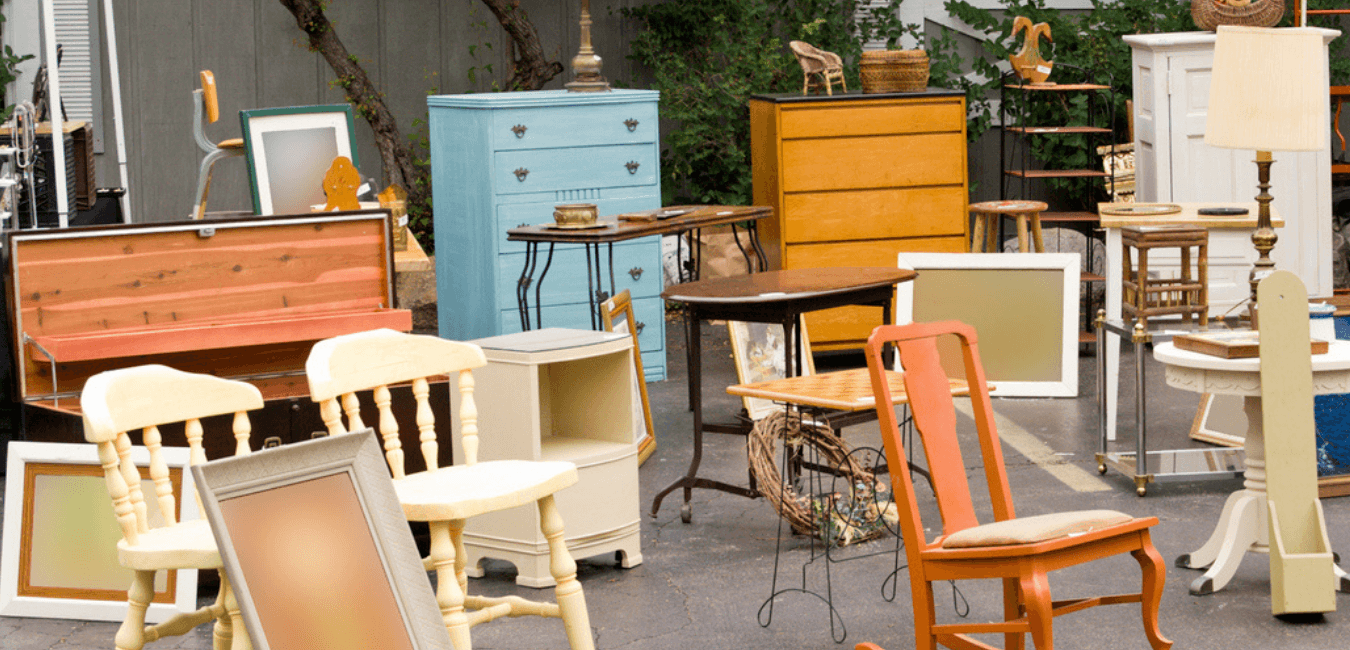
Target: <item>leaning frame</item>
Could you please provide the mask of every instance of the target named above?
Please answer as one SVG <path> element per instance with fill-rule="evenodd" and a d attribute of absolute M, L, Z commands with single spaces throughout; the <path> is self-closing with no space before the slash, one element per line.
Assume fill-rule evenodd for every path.
<path fill-rule="evenodd" d="M 236 456 L 192 467 L 213 532 L 254 648 L 261 650 L 285 650 L 296 645 L 272 645 L 278 630 L 284 629 L 294 637 L 296 622 L 282 618 L 261 619 L 257 598 L 286 602 L 294 596 L 252 590 L 249 576 L 259 577 L 286 561 L 281 552 L 344 554 L 350 561 L 332 564 L 324 574 L 352 572 L 373 567 L 362 566 L 372 547 L 382 565 L 370 573 L 383 576 L 389 592 L 381 590 L 377 580 L 363 585 L 360 591 L 374 594 L 372 611 L 397 611 L 400 621 L 387 627 L 405 633 L 403 644 L 390 640 L 391 646 L 420 650 L 450 650 L 450 639 L 397 496 L 380 446 L 372 429 L 312 440 L 242 456 Z M 245 532 L 251 523 L 232 507 L 261 495 L 296 511 L 294 518 L 303 521 L 291 529 L 313 527 L 300 533 L 314 535 L 313 544 L 299 550 L 266 540 L 269 530 Z M 321 513 L 329 510 L 311 499 L 289 499 L 300 490 L 331 478 L 339 488 L 348 478 L 368 532 L 368 538 Z M 342 622 L 336 614 L 299 631 L 302 638 L 330 632 Z M 341 489 L 323 491 L 323 498 L 344 507 Z M 304 594 L 305 580 L 291 580 L 285 584 Z M 261 534 L 263 543 L 248 546 L 250 537 L 256 540 Z M 328 600 L 352 595 L 327 593 Z M 393 601 L 379 597 L 387 593 Z M 346 516 L 358 513 L 338 512 Z"/>
<path fill-rule="evenodd" d="M 1081 261 L 1077 253 L 899 253 L 898 267 L 918 271 L 916 281 L 897 285 L 896 324 L 907 324 L 917 320 L 960 320 L 976 327 L 989 383 L 996 386 L 995 397 L 1076 397 L 1078 392 L 1078 310 Z M 1045 377 L 1028 378 L 1006 370 L 1001 377 L 998 364 L 1027 351 L 1037 341 L 1051 359 L 1043 360 Z M 935 300 L 924 293 L 925 271 L 931 283 L 939 272 L 965 276 L 944 286 L 941 298 L 946 304 L 934 307 Z M 1028 292 L 1039 292 L 1047 312 L 1018 314 L 1015 310 L 1026 310 Z M 986 283 L 991 280 L 1010 283 L 1015 289 L 991 290 Z M 1035 324 L 1030 327 L 1010 326 L 1016 316 Z M 974 298 L 965 306 L 958 304 L 964 291 Z M 1047 286 L 1048 277 L 1059 280 Z M 1008 361 L 1005 368 L 1017 362 Z"/>

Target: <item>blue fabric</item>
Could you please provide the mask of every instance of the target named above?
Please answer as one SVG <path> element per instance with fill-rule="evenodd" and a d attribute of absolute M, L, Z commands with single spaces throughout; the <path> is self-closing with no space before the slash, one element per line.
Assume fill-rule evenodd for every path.
<path fill-rule="evenodd" d="M 1319 476 L 1330 476 L 1350 473 L 1350 394 L 1315 395 L 1315 418 L 1317 445 L 1317 463 Z M 1350 317 L 1335 317 L 1334 322 L 1337 340 L 1350 340 Z"/>

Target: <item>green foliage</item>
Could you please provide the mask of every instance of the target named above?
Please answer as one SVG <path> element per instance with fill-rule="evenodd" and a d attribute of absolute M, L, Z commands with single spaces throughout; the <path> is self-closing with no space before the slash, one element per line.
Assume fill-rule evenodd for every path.
<path fill-rule="evenodd" d="M 622 15 L 639 20 L 643 28 L 630 43 L 630 58 L 652 71 L 654 88 L 661 91 L 660 108 L 663 119 L 676 122 L 676 128 L 666 134 L 662 162 L 663 201 L 667 204 L 685 202 L 739 204 L 751 203 L 750 147 L 748 101 L 751 94 L 801 91 L 802 73 L 786 42 L 803 39 L 822 49 L 839 54 L 845 61 L 847 83 L 857 88 L 857 62 L 863 41 L 876 36 L 895 44 L 906 30 L 892 12 L 877 11 L 862 21 L 852 19 L 860 0 L 671 0 L 662 3 L 623 9 Z"/>
<path fill-rule="evenodd" d="M 4 106 L 0 113 L 0 121 L 8 120 L 13 110 L 13 104 L 8 102 L 4 94 L 4 89 L 17 79 L 17 66 L 24 61 L 34 58 L 33 54 L 16 55 L 10 47 L 6 45 L 0 53 L 0 106 Z M 5 21 L 4 15 L 0 13 L 0 24 Z M 1 6 L 4 1 L 0 1 Z"/>

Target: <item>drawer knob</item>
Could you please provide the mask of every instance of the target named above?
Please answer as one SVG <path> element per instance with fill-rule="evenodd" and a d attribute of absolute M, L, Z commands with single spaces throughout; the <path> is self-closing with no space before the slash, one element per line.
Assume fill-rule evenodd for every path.
<path fill-rule="evenodd" d="M 517 228 L 523 228 L 528 226 L 530 224 L 523 222 L 519 224 L 518 223 Z"/>
<path fill-rule="evenodd" d="M 633 280 L 635 281 L 639 281 L 644 271 L 644 269 L 640 267 L 634 267 L 627 272 Z"/>
<path fill-rule="evenodd" d="M 628 161 L 625 165 L 630 174 L 636 174 L 636 173 L 640 166 L 640 163 L 633 161 Z"/>
<path fill-rule="evenodd" d="M 524 125 L 518 124 L 511 128 L 511 130 L 515 135 L 518 139 L 523 138 L 528 128 Z"/>
<path fill-rule="evenodd" d="M 629 132 L 634 132 L 640 123 L 638 120 L 631 118 L 623 121 Z"/>
<path fill-rule="evenodd" d="M 645 328 L 645 323 L 640 321 L 636 321 L 635 327 L 636 333 L 640 335 Z"/>
<path fill-rule="evenodd" d="M 529 173 L 530 173 L 528 169 L 521 167 L 523 168 L 519 168 L 513 172 L 519 182 L 524 182 Z"/>

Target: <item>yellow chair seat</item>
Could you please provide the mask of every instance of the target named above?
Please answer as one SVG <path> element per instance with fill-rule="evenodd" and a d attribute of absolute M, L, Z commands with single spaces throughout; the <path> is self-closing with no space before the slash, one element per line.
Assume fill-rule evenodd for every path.
<path fill-rule="evenodd" d="M 461 520 L 481 514 L 532 503 L 576 483 L 578 479 L 575 465 L 569 462 L 556 461 L 544 462 L 507 460 L 484 462 L 469 466 L 455 466 L 414 474 L 395 481 L 395 489 L 408 520 L 415 521 Z"/>
<path fill-rule="evenodd" d="M 169 569 L 220 568 L 223 564 L 211 529 L 205 518 L 141 532 L 136 546 L 128 546 L 125 540 L 118 542 L 118 554 L 120 565 L 135 570 L 160 570 Z"/>

